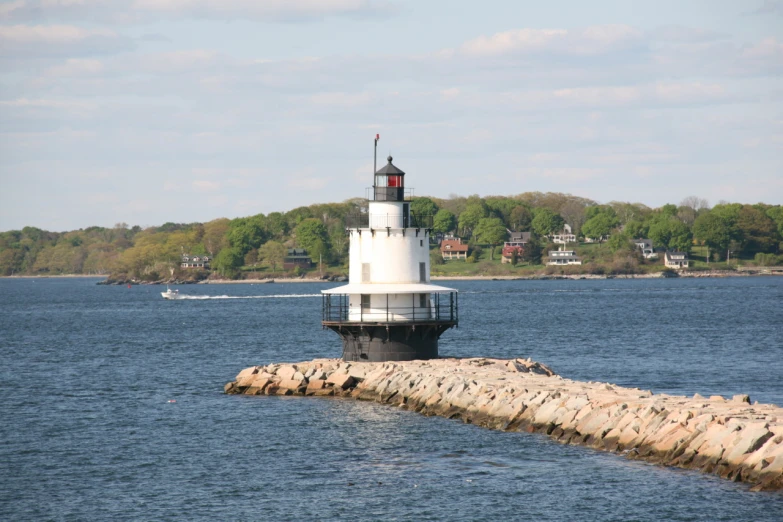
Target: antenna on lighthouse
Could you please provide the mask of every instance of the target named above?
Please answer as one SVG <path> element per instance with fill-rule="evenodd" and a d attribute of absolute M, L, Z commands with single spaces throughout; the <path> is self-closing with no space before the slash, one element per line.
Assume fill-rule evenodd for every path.
<path fill-rule="evenodd" d="M 374 140 L 374 160 L 373 177 L 377 171 L 377 144 L 380 138 L 379 134 L 376 134 L 376 136 Z"/>

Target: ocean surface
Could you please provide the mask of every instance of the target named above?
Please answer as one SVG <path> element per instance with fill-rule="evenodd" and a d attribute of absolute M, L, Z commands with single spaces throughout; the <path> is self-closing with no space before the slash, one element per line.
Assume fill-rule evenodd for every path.
<path fill-rule="evenodd" d="M 748 486 L 697 472 L 661 467 L 579 447 L 561 445 L 537 434 L 496 432 L 448 419 L 426 417 L 391 407 L 348 400 L 223 395 L 223 386 L 249 365 L 340 356 L 340 338 L 320 326 L 320 291 L 335 284 L 196 285 L 179 287 L 192 300 L 164 301 L 157 286 L 98 286 L 95 279 L 0 279 L 0 520 L 443 520 L 625 520 L 783 521 L 783 494 L 748 492 Z M 460 290 L 460 326 L 443 335 L 439 351 L 445 356 L 533 357 L 567 378 L 605 382 L 679 395 L 750 394 L 753 401 L 783 405 L 783 277 L 711 279 L 441 282 Z"/>

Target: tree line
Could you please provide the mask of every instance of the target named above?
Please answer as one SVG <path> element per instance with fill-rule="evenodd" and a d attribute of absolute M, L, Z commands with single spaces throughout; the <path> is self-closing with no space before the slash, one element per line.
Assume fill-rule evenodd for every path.
<path fill-rule="evenodd" d="M 0 233 L 0 275 L 121 274 L 148 280 L 165 278 L 178 269 L 181 253 L 212 256 L 212 271 L 234 278 L 243 270 L 279 271 L 289 248 L 304 248 L 316 262 L 335 267 L 346 266 L 348 257 L 348 238 L 345 232 L 346 218 L 367 212 L 367 200 L 352 199 L 341 203 L 317 204 L 286 211 L 232 219 L 223 218 L 204 223 L 167 223 L 161 226 L 145 228 L 119 223 L 112 228 L 94 227 L 65 232 L 51 232 L 32 227 Z M 528 192 L 514 196 L 420 197 L 412 199 L 411 211 L 418 216 L 431 216 L 435 234 L 455 234 L 474 245 L 499 246 L 508 238 L 508 231 L 530 231 L 538 247 L 547 243 L 546 237 L 559 232 L 568 224 L 576 236 L 607 243 L 613 251 L 629 248 L 630 239 L 650 238 L 655 246 L 671 250 L 688 251 L 696 244 L 706 246 L 713 260 L 736 256 L 755 259 L 763 264 L 780 262 L 783 237 L 783 206 L 760 203 L 752 205 L 722 202 L 712 207 L 702 198 L 690 197 L 679 203 L 652 208 L 640 203 L 614 202 L 600 204 L 592 200 L 561 193 Z"/>

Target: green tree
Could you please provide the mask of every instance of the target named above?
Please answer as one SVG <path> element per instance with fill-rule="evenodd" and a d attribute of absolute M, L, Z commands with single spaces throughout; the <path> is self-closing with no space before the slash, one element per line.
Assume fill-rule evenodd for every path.
<path fill-rule="evenodd" d="M 688 226 L 677 218 L 672 216 L 661 215 L 650 224 L 648 235 L 655 245 L 663 246 L 670 250 L 684 251 L 685 252 L 689 251 L 692 244 L 692 235 Z"/>
<path fill-rule="evenodd" d="M 466 208 L 459 216 L 459 226 L 467 236 L 478 224 L 480 220 L 487 217 L 488 213 L 487 208 L 483 205 L 479 203 L 470 203 Z"/>
<path fill-rule="evenodd" d="M 530 230 L 532 220 L 533 216 L 530 210 L 526 207 L 522 205 L 517 205 L 511 210 L 509 218 L 509 226 L 516 231 L 526 231 Z"/>
<path fill-rule="evenodd" d="M 272 239 L 261 246 L 258 251 L 258 259 L 272 267 L 272 271 L 277 271 L 277 267 L 282 265 L 287 252 L 287 250 L 284 245 Z"/>
<path fill-rule="evenodd" d="M 267 217 L 266 224 L 268 233 L 272 238 L 281 239 L 288 233 L 288 223 L 282 213 L 278 212 L 272 212 Z"/>
<path fill-rule="evenodd" d="M 455 229 L 456 223 L 456 219 L 453 213 L 445 209 L 440 209 L 435 215 L 433 228 L 435 232 L 441 233 L 445 234 Z"/>
<path fill-rule="evenodd" d="M 608 206 L 594 206 L 588 208 L 586 212 L 587 219 L 581 230 L 582 234 L 586 237 L 594 238 L 599 240 L 604 237 L 609 235 L 614 228 L 618 226 L 620 222 L 614 209 Z"/>
<path fill-rule="evenodd" d="M 783 238 L 783 206 L 778 205 L 778 206 L 771 207 L 766 210 L 766 215 L 773 220 L 776 224 L 779 236 Z"/>
<path fill-rule="evenodd" d="M 285 218 L 288 224 L 288 229 L 293 229 L 297 227 L 300 223 L 306 219 L 313 218 L 315 217 L 312 210 L 308 207 L 299 207 L 290 211 L 285 214 Z"/>
<path fill-rule="evenodd" d="M 642 239 L 647 237 L 649 233 L 649 226 L 648 224 L 638 220 L 631 220 L 626 223 L 624 230 L 630 238 L 638 238 Z"/>
<path fill-rule="evenodd" d="M 694 236 L 708 246 L 709 252 L 721 252 L 726 251 L 728 260 L 729 252 L 729 247 L 732 241 L 739 239 L 740 235 L 737 225 L 737 221 L 739 214 L 739 208 L 733 208 L 729 205 L 716 205 L 712 210 L 697 217 L 694 223 L 693 230 Z"/>
<path fill-rule="evenodd" d="M 485 244 L 489 244 L 493 247 L 490 250 L 490 260 L 493 260 L 494 245 L 497 245 L 505 240 L 507 236 L 507 230 L 501 219 L 493 217 L 491 218 L 483 218 L 479 221 L 474 230 L 474 235 L 477 239 L 479 241 Z"/>
<path fill-rule="evenodd" d="M 564 221 L 563 219 L 557 212 L 545 207 L 533 209 L 533 219 L 531 223 L 532 230 L 537 234 L 543 236 L 555 233 L 563 229 Z"/>
<path fill-rule="evenodd" d="M 231 221 L 229 225 L 228 238 L 231 247 L 238 249 L 243 255 L 252 249 L 257 248 L 266 240 L 265 217 L 262 213 L 248 218 L 238 218 Z"/>
<path fill-rule="evenodd" d="M 300 247 L 305 249 L 314 261 L 319 259 L 321 255 L 324 261 L 328 262 L 331 248 L 328 231 L 325 225 L 319 219 L 309 218 L 300 222 L 294 231 L 297 243 Z"/>
<path fill-rule="evenodd" d="M 505 226 L 510 226 L 511 222 L 511 214 L 514 208 L 519 205 L 517 201 L 506 197 L 489 197 L 484 200 L 491 216 L 501 219 Z"/>
<path fill-rule="evenodd" d="M 668 217 L 677 217 L 678 209 L 677 205 L 671 204 L 664 204 L 660 209 L 660 213 Z"/>
<path fill-rule="evenodd" d="M 441 265 L 445 264 L 443 257 L 439 249 L 431 249 L 430 252 L 430 265 Z"/>
<path fill-rule="evenodd" d="M 525 246 L 521 255 L 521 259 L 531 265 L 537 265 L 541 264 L 543 249 L 541 243 L 541 238 L 533 232 L 529 241 Z"/>
<path fill-rule="evenodd" d="M 242 265 L 244 260 L 244 256 L 240 249 L 236 247 L 227 247 L 220 251 L 217 256 L 215 256 L 212 262 L 212 267 L 217 270 L 222 274 L 234 278 L 236 275 L 238 270 Z"/>
<path fill-rule="evenodd" d="M 618 233 L 612 234 L 607 243 L 608 247 L 612 253 L 622 252 L 634 252 L 636 246 L 631 241 L 631 237 L 626 233 Z"/>
<path fill-rule="evenodd" d="M 435 216 L 440 208 L 429 198 L 425 197 L 416 197 L 411 201 L 410 208 L 411 212 L 419 216 Z"/>
<path fill-rule="evenodd" d="M 778 244 L 780 239 L 775 222 L 770 217 L 760 210 L 746 204 L 739 212 L 737 220 L 737 225 L 741 240 L 742 250 L 749 254 L 754 254 L 758 252 L 773 252 Z"/>

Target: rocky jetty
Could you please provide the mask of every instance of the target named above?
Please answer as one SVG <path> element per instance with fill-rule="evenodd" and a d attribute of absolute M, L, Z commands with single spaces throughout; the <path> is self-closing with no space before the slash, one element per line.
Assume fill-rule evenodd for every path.
<path fill-rule="evenodd" d="M 523 359 L 505 360 L 482 358 L 376 363 L 345 362 L 333 359 L 323 359 L 291 364 L 275 364 L 245 368 L 225 388 L 225 393 L 254 395 L 290 395 L 347 397 L 394 405 L 427 415 L 437 415 L 495 429 L 544 433 L 561 442 L 582 445 L 660 464 L 715 473 L 726 479 L 751 483 L 753 490 L 783 490 L 783 408 L 774 405 L 752 404 L 747 394 L 731 397 L 672 396 L 596 382 L 579 382 L 559 377 L 543 364 Z"/>

